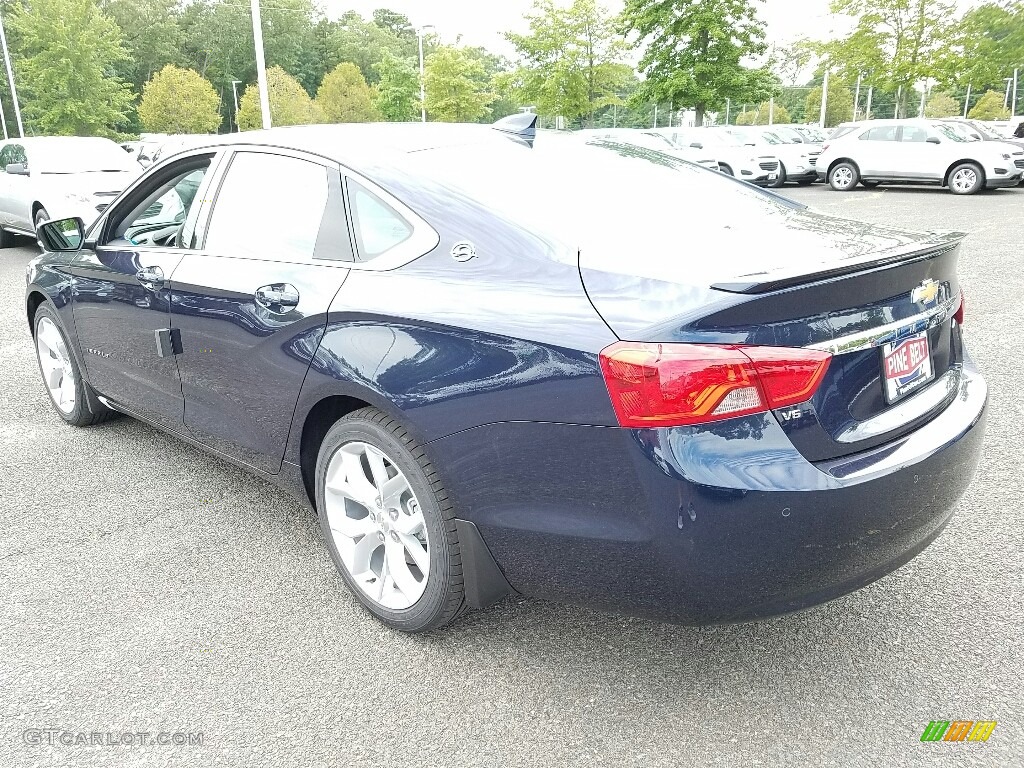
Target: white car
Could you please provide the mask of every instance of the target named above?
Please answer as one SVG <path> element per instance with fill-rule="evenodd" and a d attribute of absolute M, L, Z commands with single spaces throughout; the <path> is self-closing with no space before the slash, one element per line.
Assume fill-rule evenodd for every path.
<path fill-rule="evenodd" d="M 815 166 L 806 145 L 781 138 L 771 127 L 761 126 L 739 127 L 727 126 L 714 130 L 722 130 L 739 139 L 746 145 L 777 156 L 780 162 L 778 177 L 771 187 L 782 187 L 788 180 L 803 186 L 811 184 L 817 180 Z"/>
<path fill-rule="evenodd" d="M 688 147 L 678 147 L 668 138 L 652 130 L 636 129 L 623 129 L 586 129 L 576 132 L 583 137 L 604 138 L 644 148 L 650 149 L 672 155 L 715 171 L 720 170 L 718 161 L 709 152 Z"/>
<path fill-rule="evenodd" d="M 825 146 L 817 164 L 817 173 L 837 191 L 850 191 L 859 183 L 869 188 L 885 183 L 933 184 L 947 187 L 955 194 L 967 195 L 988 188 L 1017 186 L 1024 173 L 1024 151 L 1001 142 L 972 141 L 951 126 L 939 120 L 914 119 L 910 120 L 875 120 L 848 126 L 840 136 L 833 136 Z"/>
<path fill-rule="evenodd" d="M 779 178 L 780 159 L 773 153 L 768 153 L 760 149 L 747 146 L 741 141 L 725 132 L 709 128 L 660 128 L 651 130 L 669 138 L 677 146 L 706 150 L 715 155 L 722 172 L 752 183 L 764 186 L 776 184 Z"/>
<path fill-rule="evenodd" d="M 100 213 L 142 170 L 138 163 L 116 143 L 104 138 L 68 137 L 31 137 L 0 142 L 0 247 L 11 247 L 15 233 L 35 237 L 36 226 L 44 220 L 80 217 L 88 226 Z"/>

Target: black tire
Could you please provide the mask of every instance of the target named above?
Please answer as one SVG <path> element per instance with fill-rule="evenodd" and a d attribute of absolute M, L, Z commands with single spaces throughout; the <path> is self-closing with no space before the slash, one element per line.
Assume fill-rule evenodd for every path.
<path fill-rule="evenodd" d="M 778 170 L 778 176 L 776 180 L 768 184 L 769 188 L 779 188 L 783 187 L 787 180 L 787 175 L 784 164 L 780 162 Z"/>
<path fill-rule="evenodd" d="M 736 176 L 732 169 L 728 164 L 723 163 L 719 163 L 719 168 L 720 172 L 730 176 Z"/>
<path fill-rule="evenodd" d="M 985 189 L 985 177 L 983 169 L 975 163 L 966 162 L 958 165 L 951 170 L 947 181 L 950 192 L 957 195 L 970 195 L 975 194 Z M 958 177 L 962 174 L 968 175 L 973 179 L 973 183 L 968 185 L 960 184 Z"/>
<path fill-rule="evenodd" d="M 15 235 L 7 230 L 0 228 L 0 249 L 10 248 L 16 245 Z"/>
<path fill-rule="evenodd" d="M 873 189 L 879 186 L 880 182 L 878 181 L 872 181 L 861 179 L 860 184 L 864 187 L 868 189 Z"/>
<path fill-rule="evenodd" d="M 856 187 L 860 178 L 859 169 L 851 162 L 847 161 L 843 161 L 838 163 L 829 171 L 828 178 L 829 183 L 833 190 L 841 192 L 851 191 Z"/>
<path fill-rule="evenodd" d="M 45 208 L 40 207 L 36 213 L 33 221 L 36 228 L 43 222 L 49 220 L 49 215 Z"/>
<path fill-rule="evenodd" d="M 375 408 L 363 408 L 342 418 L 329 430 L 320 447 L 315 474 L 316 501 L 321 530 L 332 560 L 350 590 L 369 612 L 391 628 L 407 632 L 422 632 L 445 626 L 466 611 L 462 562 L 453 506 L 437 474 L 422 448 L 397 421 Z M 331 457 L 345 444 L 356 441 L 363 442 L 382 450 L 405 475 L 422 511 L 429 544 L 429 572 L 423 594 L 412 606 L 402 610 L 392 610 L 374 602 L 357 584 L 340 557 L 325 511 L 325 478 Z"/>
<path fill-rule="evenodd" d="M 799 186 L 804 187 L 812 185 L 815 181 L 815 179 L 802 179 L 796 182 Z"/>
<path fill-rule="evenodd" d="M 51 306 L 43 304 L 37 308 L 33 321 L 33 341 L 37 339 L 40 324 L 45 318 L 54 324 L 68 354 L 69 364 L 75 380 L 75 406 L 68 414 L 58 407 L 47 389 L 47 396 L 56 413 L 70 426 L 85 427 L 100 423 L 112 417 L 114 413 L 99 401 L 94 391 L 83 377 L 58 316 Z M 37 345 L 37 362 L 41 376 L 45 376 Z"/>

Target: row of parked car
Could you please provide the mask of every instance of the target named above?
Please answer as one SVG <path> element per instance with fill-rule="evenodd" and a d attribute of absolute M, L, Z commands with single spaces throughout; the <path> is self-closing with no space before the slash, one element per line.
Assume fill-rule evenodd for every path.
<path fill-rule="evenodd" d="M 636 129 L 591 129 L 577 132 L 583 139 L 615 141 L 671 155 L 761 186 L 780 187 L 787 183 L 806 185 L 826 180 L 837 192 L 892 183 L 938 184 L 957 194 L 972 194 L 983 189 L 1019 185 L 1024 177 L 1024 140 L 1005 137 L 989 127 L 975 121 L 910 119 L 906 120 L 877 120 L 841 124 L 828 135 L 813 126 L 793 125 Z M 0 142 L 0 247 L 12 246 L 15 233 L 33 236 L 38 223 L 51 218 L 79 217 L 90 223 L 144 168 L 210 137 L 182 136 L 152 136 L 120 146 L 104 138 L 64 137 L 33 137 Z"/>
<path fill-rule="evenodd" d="M 596 129 L 577 132 L 585 138 L 616 141 L 673 155 L 762 186 L 779 187 L 788 182 L 804 185 L 826 180 L 836 191 L 849 191 L 860 185 L 870 188 L 886 183 L 942 185 L 955 194 L 972 194 L 982 190 L 1019 185 L 1024 177 L 1024 140 L 1007 138 L 982 123 L 965 120 L 902 119 L 853 122 L 840 125 L 827 136 L 814 126 L 780 125 L 753 127 L 719 126 L 696 128 Z"/>

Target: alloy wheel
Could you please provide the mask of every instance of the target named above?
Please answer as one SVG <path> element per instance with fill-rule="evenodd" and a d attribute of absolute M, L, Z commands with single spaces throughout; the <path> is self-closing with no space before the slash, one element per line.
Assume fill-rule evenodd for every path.
<path fill-rule="evenodd" d="M 429 576 L 430 560 L 429 540 L 421 507 L 404 473 L 390 457 L 378 448 L 365 442 L 353 441 L 341 445 L 330 458 L 325 477 L 324 503 L 329 529 L 342 562 L 354 581 L 370 600 L 386 609 L 403 610 L 412 606 L 422 597 Z"/>
<path fill-rule="evenodd" d="M 959 169 L 954 173 L 950 183 L 954 190 L 961 193 L 967 192 L 975 187 L 978 182 L 978 177 L 977 173 L 974 169 L 965 167 Z"/>
<path fill-rule="evenodd" d="M 854 182 L 852 169 L 846 166 L 841 166 L 834 171 L 832 179 L 835 186 L 844 189 L 850 188 Z"/>
<path fill-rule="evenodd" d="M 36 349 L 45 385 L 58 410 L 67 415 L 72 413 L 75 407 L 76 397 L 76 385 L 74 371 L 69 353 L 63 338 L 57 326 L 47 316 L 39 320 L 36 331 Z"/>

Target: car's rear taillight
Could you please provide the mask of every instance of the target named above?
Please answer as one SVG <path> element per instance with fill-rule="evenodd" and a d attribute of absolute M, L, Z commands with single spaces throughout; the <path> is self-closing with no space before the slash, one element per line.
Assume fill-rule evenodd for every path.
<path fill-rule="evenodd" d="M 959 306 L 954 315 L 954 320 L 959 327 L 963 325 L 965 314 L 965 297 L 963 292 L 961 289 Z"/>
<path fill-rule="evenodd" d="M 828 353 L 814 350 L 772 347 L 617 342 L 601 352 L 600 363 L 619 425 L 630 428 L 663 427 L 699 424 L 761 412 L 806 401 L 814 394 L 827 370 L 831 357 Z"/>

